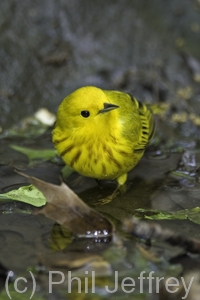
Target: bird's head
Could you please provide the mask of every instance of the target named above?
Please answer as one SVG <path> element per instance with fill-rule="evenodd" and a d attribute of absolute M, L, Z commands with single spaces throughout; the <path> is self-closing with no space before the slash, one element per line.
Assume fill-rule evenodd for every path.
<path fill-rule="evenodd" d="M 112 111 L 120 107 L 112 102 L 112 99 L 108 98 L 105 92 L 99 88 L 88 86 L 80 88 L 69 95 L 65 98 L 59 107 L 57 117 L 57 125 L 61 128 L 75 129 L 84 128 L 94 128 L 98 127 L 100 128 L 103 123 L 108 125 L 111 115 L 114 119 L 114 115 Z"/>

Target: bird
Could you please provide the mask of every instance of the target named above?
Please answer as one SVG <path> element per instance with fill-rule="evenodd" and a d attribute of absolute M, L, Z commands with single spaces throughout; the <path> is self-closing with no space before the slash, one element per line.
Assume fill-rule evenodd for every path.
<path fill-rule="evenodd" d="M 118 186 L 112 194 L 98 203 L 105 204 L 111 202 L 117 195 L 121 187 L 125 186 L 128 172 L 134 168 L 143 156 L 146 147 L 153 137 L 155 130 L 155 122 L 153 114 L 147 106 L 128 93 L 112 90 L 106 90 L 93 86 L 85 86 L 79 88 L 67 96 L 61 103 L 58 108 L 57 116 L 55 126 L 52 132 L 52 140 L 56 149 L 66 164 L 77 172 L 82 175 L 100 180 L 115 180 Z"/>

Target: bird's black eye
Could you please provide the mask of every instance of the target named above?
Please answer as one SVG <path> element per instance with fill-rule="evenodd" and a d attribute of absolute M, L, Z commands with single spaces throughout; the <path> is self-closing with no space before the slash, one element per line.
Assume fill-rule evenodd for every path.
<path fill-rule="evenodd" d="M 90 116 L 90 112 L 86 110 L 82 111 L 81 112 L 81 116 L 85 117 L 83 118 L 88 118 Z"/>

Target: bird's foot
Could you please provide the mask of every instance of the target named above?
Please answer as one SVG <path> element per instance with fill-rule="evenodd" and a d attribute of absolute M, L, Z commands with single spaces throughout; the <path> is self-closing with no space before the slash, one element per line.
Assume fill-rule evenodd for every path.
<path fill-rule="evenodd" d="M 119 193 L 119 188 L 117 187 L 113 193 L 111 195 L 104 198 L 100 199 L 96 202 L 95 201 L 94 205 L 104 205 L 110 203 L 115 197 L 116 199 L 116 197 Z"/>
<path fill-rule="evenodd" d="M 104 205 L 110 203 L 113 199 L 109 197 L 105 197 L 107 198 L 104 198 L 97 200 L 98 201 L 94 203 L 95 207 L 97 205 Z"/>

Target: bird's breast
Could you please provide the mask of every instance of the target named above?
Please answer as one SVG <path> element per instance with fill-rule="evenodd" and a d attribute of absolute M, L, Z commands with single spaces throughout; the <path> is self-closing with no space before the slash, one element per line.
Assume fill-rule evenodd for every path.
<path fill-rule="evenodd" d="M 80 132 L 76 137 L 76 134 L 65 139 L 62 146 L 62 151 L 60 154 L 67 165 L 71 167 L 79 173 L 85 176 L 91 177 L 99 179 L 115 179 L 120 176 L 120 175 L 129 171 L 134 167 L 139 160 L 142 155 L 135 154 L 131 146 L 129 141 L 112 133 L 105 132 L 101 135 L 96 134 L 95 136 L 87 135 L 80 135 Z"/>

